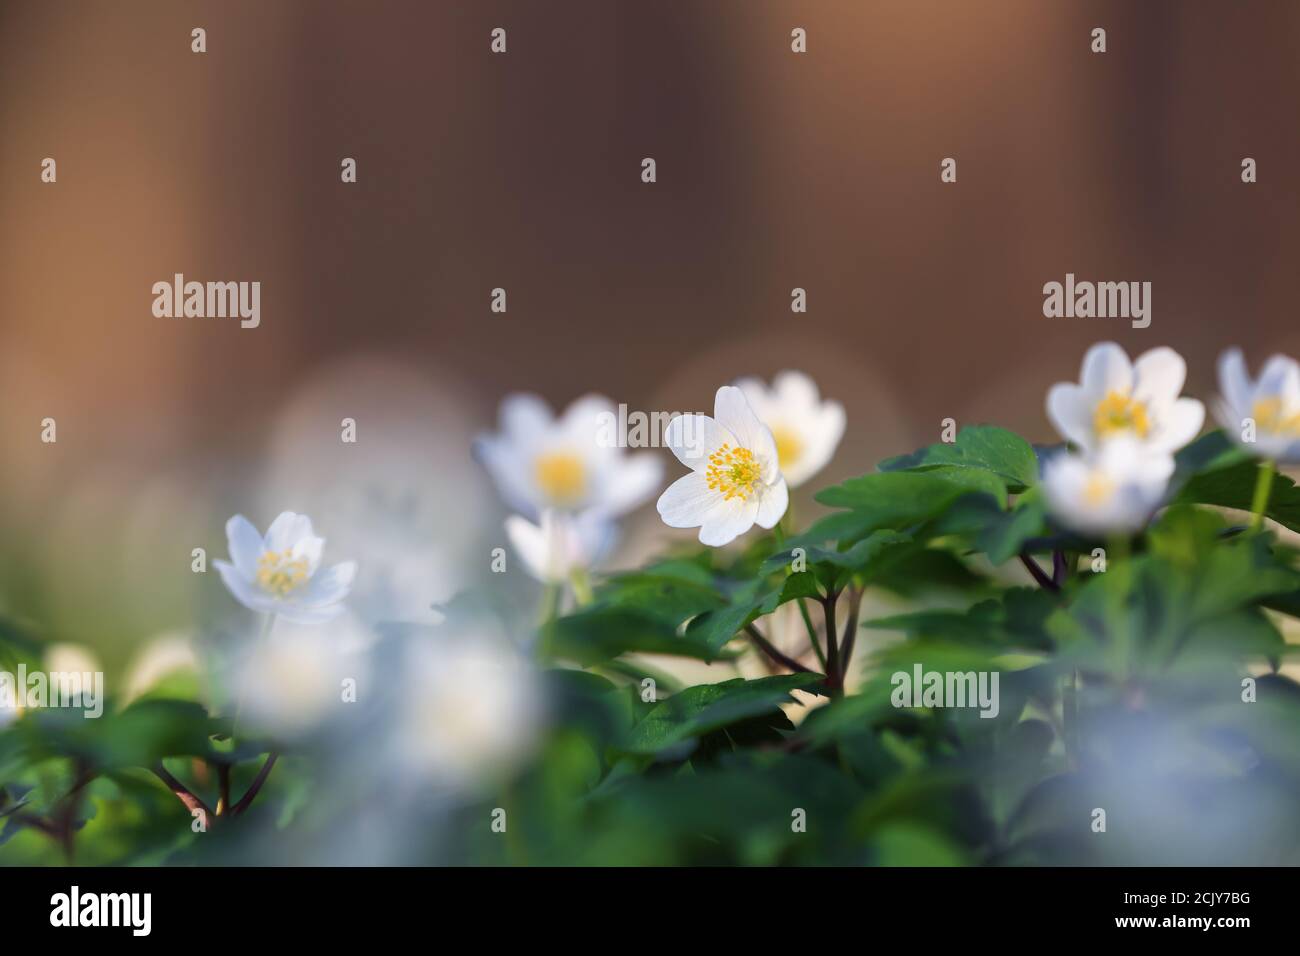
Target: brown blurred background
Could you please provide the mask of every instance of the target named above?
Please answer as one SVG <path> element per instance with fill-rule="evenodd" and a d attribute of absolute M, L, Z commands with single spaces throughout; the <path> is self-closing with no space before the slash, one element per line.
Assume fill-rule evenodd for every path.
<path fill-rule="evenodd" d="M 221 521 L 247 505 L 246 485 L 284 445 L 281 412 L 325 376 L 318 421 L 295 404 L 292 422 L 335 447 L 339 419 L 398 368 L 419 382 L 359 421 L 362 431 L 387 412 L 427 423 L 432 465 L 473 481 L 467 445 L 506 391 L 534 389 L 559 404 L 593 389 L 638 409 L 708 410 L 716 386 L 741 375 L 801 367 L 848 407 L 848 436 L 818 487 L 937 437 L 940 420 L 995 421 L 1048 440 L 1042 400 L 1051 382 L 1074 377 L 1087 345 L 1112 337 L 1134 352 L 1168 343 L 1188 357 L 1190 393 L 1210 397 L 1218 351 L 1239 343 L 1254 366 L 1270 349 L 1300 351 L 1293 293 L 1300 247 L 1300 2 L 1125 2 L 1097 0 L 724 0 L 648 3 L 572 0 L 489 2 L 9 2 L 0 3 L 0 366 L 5 602 L 19 609 L 136 604 L 122 630 L 181 621 L 186 601 L 160 610 L 149 589 L 187 578 L 190 540 L 224 554 Z M 1153 325 L 1140 331 L 1121 320 L 1043 318 L 1041 286 L 1070 272 L 1082 279 L 1152 281 Z M 262 327 L 244 331 L 235 320 L 154 318 L 151 285 L 179 271 L 189 279 L 262 281 Z M 432 524 L 465 511 L 449 489 Z M 57 418 L 58 445 L 39 443 L 41 418 Z M 509 313 L 489 312 L 490 289 L 507 288 Z M 790 289 L 808 289 L 809 313 L 790 313 Z M 940 159 L 958 159 L 958 183 L 940 183 Z M 340 183 L 342 157 L 357 159 L 359 183 Z M 490 53 L 489 31 L 508 30 L 508 53 Z M 640 159 L 657 159 L 658 183 L 640 182 Z M 1258 160 L 1259 183 L 1240 182 L 1244 156 Z M 792 28 L 807 29 L 808 54 L 790 52 Z M 191 53 L 191 28 L 206 28 L 208 53 Z M 1089 32 L 1105 27 L 1109 52 L 1092 54 Z M 58 160 L 58 184 L 40 182 L 45 156 Z M 479 532 L 499 538 L 499 514 L 488 511 Z"/>

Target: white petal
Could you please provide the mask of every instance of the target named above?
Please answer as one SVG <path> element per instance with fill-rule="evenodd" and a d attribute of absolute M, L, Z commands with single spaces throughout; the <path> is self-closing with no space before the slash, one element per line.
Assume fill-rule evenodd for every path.
<path fill-rule="evenodd" d="M 1279 397 L 1285 402 L 1295 403 L 1300 397 L 1300 367 L 1291 359 L 1282 355 L 1273 355 L 1265 364 L 1258 382 L 1258 395 Z"/>
<path fill-rule="evenodd" d="M 834 455 L 845 429 L 846 415 L 843 406 L 839 402 L 829 401 L 824 403 L 819 411 L 810 414 L 804 436 L 806 444 L 799 458 L 788 467 L 782 464 L 782 476 L 790 487 L 798 487 L 824 468 Z"/>
<path fill-rule="evenodd" d="M 737 437 L 721 427 L 715 419 L 705 415 L 691 414 L 674 417 L 665 430 L 664 441 L 681 463 L 696 471 L 704 470 L 708 463 L 708 456 L 721 445 L 738 441 Z"/>
<path fill-rule="evenodd" d="M 729 500 L 718 501 L 706 514 L 700 528 L 699 539 L 702 544 L 714 547 L 722 547 L 747 531 L 753 526 L 759 505 L 757 498 L 744 499 L 737 496 Z"/>
<path fill-rule="evenodd" d="M 263 536 L 243 515 L 235 515 L 226 523 L 229 555 L 234 565 L 243 577 L 250 580 L 255 578 L 258 568 L 258 563 L 263 551 Z"/>
<path fill-rule="evenodd" d="M 1145 352 L 1135 360 L 1133 371 L 1135 379 L 1133 397 L 1159 410 L 1176 401 L 1181 392 L 1186 378 L 1186 364 L 1181 355 L 1171 348 L 1162 346 Z"/>
<path fill-rule="evenodd" d="M 664 522 L 671 527 L 683 528 L 701 526 L 710 510 L 722 499 L 718 493 L 708 488 L 705 476 L 698 472 L 692 472 L 675 481 L 659 498 L 656 507 Z"/>
<path fill-rule="evenodd" d="M 551 554 L 547 538 L 542 528 L 517 515 L 513 515 L 506 519 L 505 528 L 510 543 L 529 575 L 542 582 L 551 582 L 556 580 L 550 565 Z"/>
<path fill-rule="evenodd" d="M 1241 350 L 1235 348 L 1223 352 L 1218 361 L 1219 389 L 1228 406 L 1222 409 L 1221 423 L 1231 431 L 1239 431 L 1241 426 L 1240 418 L 1248 415 L 1253 402 L 1253 386 Z"/>
<path fill-rule="evenodd" d="M 612 426 L 616 431 L 618 418 L 616 406 L 608 399 L 598 395 L 586 395 L 572 402 L 565 411 L 559 423 L 561 431 L 569 442 L 579 449 L 617 452 L 617 445 L 613 443 L 602 443 L 597 439 Z"/>
<path fill-rule="evenodd" d="M 227 588 L 234 598 L 250 610 L 265 612 L 269 610 L 272 602 L 268 595 L 239 573 L 234 566 L 224 561 L 216 560 L 214 564 Z"/>
<path fill-rule="evenodd" d="M 792 370 L 786 370 L 777 374 L 773 383 L 773 390 L 784 405 L 791 410 L 809 411 L 818 407 L 820 400 L 818 388 L 812 378 L 803 372 Z"/>
<path fill-rule="evenodd" d="M 755 522 L 761 527 L 767 529 L 774 527 L 785 513 L 788 507 L 788 490 L 785 480 L 780 480 L 769 486 L 765 486 L 762 491 L 755 517 Z"/>
<path fill-rule="evenodd" d="M 606 477 L 601 500 L 594 506 L 603 514 L 611 517 L 621 515 L 638 507 L 650 499 L 663 483 L 663 463 L 654 452 L 640 452 L 620 457 L 611 467 Z"/>
<path fill-rule="evenodd" d="M 766 484 L 773 481 L 778 468 L 778 462 L 775 443 L 770 430 L 761 422 L 752 409 L 741 390 L 733 386 L 724 386 L 719 388 L 715 397 L 715 418 L 719 424 L 733 435 L 741 447 L 750 449 L 763 466 L 763 479 Z"/>
<path fill-rule="evenodd" d="M 1240 436 L 1243 423 L 1239 414 L 1229 401 L 1220 398 L 1215 401 L 1212 407 L 1219 425 L 1226 431 L 1227 437 L 1235 442 L 1240 442 Z"/>
<path fill-rule="evenodd" d="M 491 475 L 502 497 L 510 508 L 533 519 L 538 518 L 540 512 L 541 496 L 532 479 L 532 465 L 530 460 L 522 458 L 514 445 L 495 437 L 481 437 L 474 445 L 475 455 Z"/>
<path fill-rule="evenodd" d="M 349 561 L 338 564 L 317 573 L 310 581 L 307 592 L 301 603 L 315 607 L 340 602 L 345 598 L 351 589 L 356 573 L 357 563 Z"/>
<path fill-rule="evenodd" d="M 1158 433 L 1153 436 L 1150 443 L 1153 448 L 1172 453 L 1189 444 L 1199 433 L 1204 422 L 1205 414 L 1205 407 L 1200 401 L 1190 398 L 1180 398 L 1161 414 Z"/>
<path fill-rule="evenodd" d="M 500 406 L 499 418 L 503 435 L 512 442 L 527 447 L 545 437 L 552 427 L 553 419 L 551 409 L 543 399 L 532 393 L 516 393 L 505 397 Z"/>
<path fill-rule="evenodd" d="M 1061 437 L 1084 449 L 1090 449 L 1095 443 L 1095 433 L 1093 423 L 1094 399 L 1083 387 L 1067 383 L 1058 383 L 1049 390 L 1047 401 L 1047 416 Z"/>
<path fill-rule="evenodd" d="M 292 549 L 300 540 L 313 534 L 310 518 L 290 511 L 280 513 L 272 523 L 266 535 L 265 542 L 265 549 L 278 552 Z"/>
<path fill-rule="evenodd" d="M 293 557 L 297 559 L 305 559 L 308 563 L 308 575 L 314 575 L 319 566 L 324 546 L 324 539 L 313 535 L 301 539 L 293 546 Z"/>
<path fill-rule="evenodd" d="M 759 413 L 760 407 L 771 403 L 775 397 L 762 380 L 751 375 L 734 380 L 733 385 L 742 391 L 756 413 Z"/>
<path fill-rule="evenodd" d="M 273 612 L 283 619 L 297 623 L 314 624 L 330 621 L 342 614 L 347 607 L 342 602 L 320 605 L 311 605 L 285 601 L 276 602 Z"/>
<path fill-rule="evenodd" d="M 1103 342 L 1092 346 L 1085 355 L 1081 371 L 1081 384 L 1085 392 L 1100 398 L 1112 390 L 1128 395 L 1133 385 L 1133 369 L 1126 352 L 1115 342 Z"/>

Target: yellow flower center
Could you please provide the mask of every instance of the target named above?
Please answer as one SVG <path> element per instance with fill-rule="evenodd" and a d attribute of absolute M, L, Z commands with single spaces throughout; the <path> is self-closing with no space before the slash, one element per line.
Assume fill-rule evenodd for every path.
<path fill-rule="evenodd" d="M 1276 396 L 1257 400 L 1253 405 L 1252 413 L 1257 429 L 1274 434 L 1293 435 L 1300 435 L 1300 413 L 1286 415 L 1281 398 Z"/>
<path fill-rule="evenodd" d="M 721 493 L 726 501 L 736 497 L 748 499 L 761 479 L 762 467 L 755 459 L 752 451 L 746 448 L 733 448 L 725 442 L 709 456 L 709 463 L 705 474 L 708 487 Z"/>
<path fill-rule="evenodd" d="M 1093 472 L 1089 476 L 1084 488 L 1083 496 L 1086 503 L 1094 507 L 1102 505 L 1111 497 L 1115 490 L 1115 483 L 1102 472 Z"/>
<path fill-rule="evenodd" d="M 1140 438 L 1146 437 L 1150 427 L 1145 407 L 1142 403 L 1128 396 L 1111 390 L 1097 406 L 1094 415 L 1094 427 L 1098 436 L 1103 438 L 1118 432 L 1133 432 Z"/>
<path fill-rule="evenodd" d="M 280 597 L 284 597 L 307 581 L 309 564 L 307 558 L 294 558 L 292 549 L 286 549 L 281 552 L 267 551 L 258 560 L 257 582 L 266 591 Z"/>
<path fill-rule="evenodd" d="M 772 430 L 780 466 L 785 470 L 802 456 L 804 449 L 804 443 L 799 435 L 793 430 L 783 426 L 775 426 Z"/>
<path fill-rule="evenodd" d="M 561 506 L 574 504 L 582 498 L 586 490 L 586 470 L 584 460 L 572 452 L 560 451 L 545 453 L 537 457 L 534 464 L 536 482 L 543 492 L 553 503 Z"/>

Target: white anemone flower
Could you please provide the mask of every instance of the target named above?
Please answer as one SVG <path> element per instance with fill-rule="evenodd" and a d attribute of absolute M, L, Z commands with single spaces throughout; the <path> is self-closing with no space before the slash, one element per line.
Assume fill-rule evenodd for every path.
<path fill-rule="evenodd" d="M 617 422 L 617 411 L 608 399 L 590 394 L 575 401 L 556 419 L 545 402 L 533 394 L 513 394 L 501 403 L 499 433 L 479 436 L 474 449 L 494 479 L 503 498 L 512 509 L 535 521 L 546 508 L 575 512 L 593 510 L 613 518 L 632 510 L 648 499 L 662 482 L 662 463 L 650 452 L 628 454 L 607 436 L 611 422 Z"/>
<path fill-rule="evenodd" d="M 1145 352 L 1132 363 L 1121 346 L 1109 341 L 1090 347 L 1082 363 L 1080 384 L 1058 383 L 1049 390 L 1046 413 L 1060 434 L 1086 452 L 1096 451 L 1105 441 L 1118 437 L 1133 438 L 1151 452 L 1172 453 L 1190 442 L 1200 431 L 1206 410 L 1199 400 L 1179 397 L 1185 380 L 1186 366 L 1182 357 L 1170 347 L 1159 347 Z"/>
<path fill-rule="evenodd" d="M 588 570 L 606 554 L 613 542 L 614 528 L 608 520 L 593 511 L 575 515 L 546 508 L 537 525 L 516 514 L 505 521 L 507 535 L 515 551 L 528 573 L 540 582 L 551 584 L 564 584 L 575 574 Z"/>
<path fill-rule="evenodd" d="M 342 616 L 321 627 L 318 623 L 281 622 L 262 639 L 252 642 L 233 668 L 233 683 L 242 720 L 253 726 L 284 736 L 297 736 L 311 732 L 333 718 L 347 714 L 350 702 L 344 695 L 345 681 L 352 680 L 355 688 L 365 686 L 369 673 L 369 662 L 364 650 L 369 633 L 352 615 Z"/>
<path fill-rule="evenodd" d="M 545 713 L 544 696 L 536 672 L 526 658 L 507 642 L 486 632 L 415 640 L 408 646 L 403 668 L 404 692 L 401 699 L 398 731 L 393 738 L 401 763 L 409 774 L 451 790 L 469 792 L 511 771 L 534 748 Z"/>
<path fill-rule="evenodd" d="M 699 527 L 699 541 L 708 546 L 723 546 L 756 525 L 771 529 L 783 517 L 788 505 L 788 489 L 779 467 L 776 444 L 771 431 L 759 419 L 738 387 L 722 386 L 715 396 L 714 416 L 683 415 L 673 419 L 666 430 L 666 443 L 681 462 L 693 470 L 673 483 L 658 500 L 657 508 L 667 526 L 681 528 Z"/>
<path fill-rule="evenodd" d="M 796 371 L 781 371 L 775 378 L 770 388 L 757 378 L 745 378 L 736 382 L 758 417 L 771 430 L 776 446 L 780 471 L 790 487 L 798 487 L 819 471 L 830 461 L 844 433 L 846 420 L 844 408 L 838 401 L 822 400 L 815 382 L 806 374 Z"/>
<path fill-rule="evenodd" d="M 1132 438 L 1120 438 L 1105 443 L 1097 452 L 1087 455 L 1060 453 L 1045 464 L 1042 483 L 1049 511 L 1065 526 L 1085 534 L 1106 534 L 1136 531 L 1143 528 L 1163 502 L 1175 465 L 1172 456 L 1150 450 Z"/>
<path fill-rule="evenodd" d="M 1300 462 L 1300 367 L 1294 359 L 1281 355 L 1274 355 L 1265 364 L 1258 379 L 1251 380 L 1242 352 L 1232 348 L 1221 356 L 1218 365 L 1221 399 L 1216 406 L 1216 414 L 1230 438 L 1247 451 L 1261 458 L 1289 463 Z"/>
<path fill-rule="evenodd" d="M 322 570 L 320 564 L 324 540 L 314 535 L 310 518 L 286 510 L 275 519 L 264 538 L 242 514 L 231 517 L 226 526 L 231 563 L 218 560 L 214 563 L 227 587 L 235 598 L 251 610 L 305 623 L 329 620 L 341 613 L 356 572 L 356 562 L 344 562 Z"/>

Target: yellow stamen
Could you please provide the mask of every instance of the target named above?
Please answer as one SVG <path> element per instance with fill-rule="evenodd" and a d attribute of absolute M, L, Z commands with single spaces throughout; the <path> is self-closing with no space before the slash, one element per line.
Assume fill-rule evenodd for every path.
<path fill-rule="evenodd" d="M 1300 435 L 1300 413 L 1286 414 L 1281 397 L 1271 397 L 1256 400 L 1252 409 L 1252 416 L 1258 430 L 1274 434 L 1293 435 Z"/>
<path fill-rule="evenodd" d="M 585 464 L 582 458 L 571 452 L 560 451 L 544 453 L 535 459 L 534 466 L 537 484 L 554 505 L 575 505 L 585 494 L 587 481 Z"/>
<path fill-rule="evenodd" d="M 725 501 L 737 496 L 747 500 L 754 491 L 761 478 L 762 467 L 755 459 L 751 450 L 739 447 L 735 448 L 725 443 L 709 456 L 709 464 L 705 472 L 708 488 L 721 492 Z"/>
<path fill-rule="evenodd" d="M 266 591 L 280 597 L 284 597 L 307 581 L 308 577 L 309 561 L 305 558 L 294 558 L 292 549 L 286 549 L 281 552 L 267 551 L 258 560 L 257 583 Z"/>
<path fill-rule="evenodd" d="M 776 446 L 779 465 L 782 469 L 786 469 L 802 456 L 804 449 L 804 444 L 800 436 L 794 431 L 786 427 L 777 425 L 771 429 Z"/>
<path fill-rule="evenodd" d="M 1094 415 L 1094 427 L 1098 437 L 1106 437 L 1117 432 L 1133 432 L 1140 438 L 1145 438 L 1150 428 L 1145 406 L 1140 402 L 1127 395 L 1111 390 L 1097 406 Z"/>

